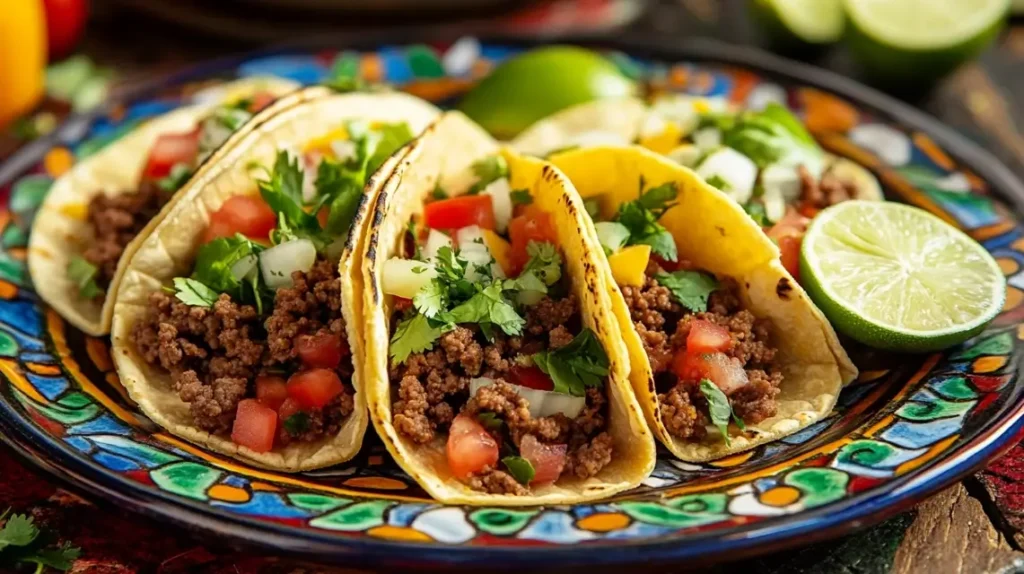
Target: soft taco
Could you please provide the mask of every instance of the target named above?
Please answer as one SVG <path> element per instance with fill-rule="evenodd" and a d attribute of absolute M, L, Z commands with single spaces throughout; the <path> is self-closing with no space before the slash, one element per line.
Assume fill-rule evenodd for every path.
<path fill-rule="evenodd" d="M 302 103 L 255 118 L 248 134 L 237 140 L 183 189 L 181 198 L 131 257 L 116 296 L 112 329 L 113 353 L 121 382 L 138 405 L 153 421 L 180 437 L 259 466 L 285 471 L 308 470 L 348 460 L 359 450 L 367 423 L 360 369 L 363 360 L 360 257 L 369 205 L 398 160 L 397 150 L 427 126 L 439 112 L 431 104 L 400 93 L 335 93 L 323 88 L 304 89 Z"/>
<path fill-rule="evenodd" d="M 738 110 L 725 99 L 672 94 L 659 97 L 649 105 L 636 98 L 593 101 L 568 108 L 530 127 L 511 143 L 520 152 L 543 157 L 571 148 L 639 144 L 693 170 L 701 177 L 738 203 L 780 246 L 786 268 L 796 275 L 799 245 L 809 219 L 825 207 L 849 199 L 884 200 L 878 179 L 860 165 L 822 150 L 799 119 L 779 103 L 768 103 L 760 110 Z"/>
<path fill-rule="evenodd" d="M 363 257 L 367 338 L 366 386 L 371 419 L 395 460 L 435 498 L 446 503 L 506 505 L 566 504 L 602 498 L 638 485 L 654 468 L 654 442 L 629 386 L 627 357 L 599 271 L 602 263 L 587 234 L 585 209 L 567 180 L 547 163 L 502 149 L 480 128 L 458 112 L 447 113 L 415 142 L 378 195 Z"/>
<path fill-rule="evenodd" d="M 607 256 L 600 269 L 611 293 L 611 307 L 621 327 L 631 361 L 630 381 L 656 436 L 681 460 L 697 462 L 711 460 L 784 437 L 824 418 L 831 410 L 844 383 L 854 379 L 857 372 L 825 318 L 781 264 L 778 249 L 737 204 L 688 169 L 639 146 L 580 149 L 554 155 L 549 160 L 566 174 L 582 197 L 592 201 L 594 226 L 587 226 L 588 236 Z"/>
<path fill-rule="evenodd" d="M 176 199 L 178 190 L 195 174 L 215 161 L 216 152 L 235 132 L 243 132 L 252 115 L 299 86 L 291 81 L 268 77 L 239 80 L 217 88 L 222 102 L 194 104 L 152 119 L 81 162 L 56 181 L 34 217 L 27 258 L 37 293 L 69 322 L 92 336 L 109 333 L 113 307 L 113 298 L 125 268 L 124 263 L 138 247 L 140 238 L 144 237 L 160 222 L 162 210 Z"/>

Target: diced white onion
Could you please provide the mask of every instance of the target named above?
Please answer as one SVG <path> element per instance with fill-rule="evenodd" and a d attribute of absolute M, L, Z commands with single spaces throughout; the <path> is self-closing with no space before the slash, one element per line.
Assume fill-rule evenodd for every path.
<path fill-rule="evenodd" d="M 538 418 L 561 413 L 571 419 L 575 418 L 585 406 L 585 397 L 577 397 L 551 391 L 544 391 L 517 385 L 512 385 L 520 396 L 528 401 L 531 417 Z M 470 397 L 475 396 L 479 389 L 493 385 L 495 381 L 489 378 L 479 377 L 470 380 Z"/>
<path fill-rule="evenodd" d="M 716 176 L 726 183 L 722 191 L 736 202 L 743 204 L 749 200 L 753 192 L 757 176 L 757 167 L 751 159 L 731 148 L 725 147 L 719 149 L 711 154 L 701 162 L 696 171 L 703 179 L 707 180 Z"/>
<path fill-rule="evenodd" d="M 302 190 L 302 196 L 304 204 L 312 204 L 315 200 L 317 195 L 316 184 L 319 163 L 322 159 L 319 153 L 315 154 L 311 153 L 300 159 L 300 165 L 303 171 Z"/>
<path fill-rule="evenodd" d="M 699 122 L 699 114 L 695 105 L 695 99 L 690 96 L 682 95 L 673 95 L 660 98 L 651 106 L 651 115 L 659 116 L 675 123 L 681 128 L 683 137 L 695 130 Z"/>
<path fill-rule="evenodd" d="M 507 178 L 501 178 L 492 182 L 481 192 L 492 197 L 492 206 L 495 218 L 496 232 L 503 233 L 506 229 L 508 224 L 512 217 L 513 207 L 511 199 L 511 187 Z"/>
<path fill-rule="evenodd" d="M 307 239 L 296 239 L 278 245 L 265 250 L 259 254 L 260 266 L 264 281 L 268 287 L 275 289 L 292 285 L 292 273 L 296 271 L 306 272 L 312 267 L 316 259 L 316 249 L 312 242 Z"/>
<path fill-rule="evenodd" d="M 695 146 L 704 153 L 712 152 L 722 145 L 722 134 L 717 128 L 709 127 L 696 131 L 693 135 L 693 141 Z"/>
<path fill-rule="evenodd" d="M 654 137 L 664 132 L 667 126 L 667 121 L 661 115 L 655 114 L 647 114 L 642 123 L 639 133 L 641 137 Z"/>
<path fill-rule="evenodd" d="M 339 139 L 331 141 L 330 147 L 336 158 L 340 163 L 345 163 L 357 156 L 357 148 L 356 143 L 350 140 Z"/>
<path fill-rule="evenodd" d="M 479 226 L 474 225 L 461 228 L 457 231 L 456 236 L 459 248 L 459 256 L 466 260 L 469 265 L 464 277 L 469 281 L 477 283 L 482 277 L 475 267 L 490 265 L 492 276 L 496 278 L 505 278 L 504 272 L 497 263 L 492 263 L 493 258 L 484 240 L 482 231 Z"/>
<path fill-rule="evenodd" d="M 617 252 L 626 242 L 630 235 L 630 230 L 620 223 L 607 221 L 595 223 L 595 228 L 601 245 L 613 253 Z"/>
<path fill-rule="evenodd" d="M 554 152 L 560 149 L 575 147 L 584 148 L 600 146 L 626 146 L 631 143 L 621 135 L 613 132 L 597 130 L 591 130 L 576 134 L 567 139 L 564 144 L 548 151 L 548 153 Z"/>
<path fill-rule="evenodd" d="M 776 194 L 781 197 L 786 201 L 795 201 L 800 197 L 801 189 L 801 179 L 797 170 L 795 167 L 777 164 L 773 164 L 766 167 L 761 173 L 761 183 L 767 195 L 769 193 Z"/>
<path fill-rule="evenodd" d="M 383 268 L 382 285 L 383 291 L 387 294 L 398 296 L 407 299 L 412 299 L 420 289 L 431 281 L 437 274 L 433 265 L 417 260 L 392 258 L 384 262 Z"/>
<path fill-rule="evenodd" d="M 674 161 L 685 167 L 692 168 L 696 166 L 703 154 L 703 151 L 695 145 L 681 145 L 668 153 L 667 156 Z"/>
<path fill-rule="evenodd" d="M 451 238 L 442 232 L 434 229 L 430 229 L 428 236 L 422 248 L 422 254 L 428 261 L 436 258 L 438 252 L 441 248 L 446 246 L 451 248 L 453 244 Z"/>
<path fill-rule="evenodd" d="M 235 262 L 231 268 L 231 274 L 235 280 L 240 281 L 251 278 L 255 271 L 258 263 L 258 256 L 255 254 L 250 254 Z"/>

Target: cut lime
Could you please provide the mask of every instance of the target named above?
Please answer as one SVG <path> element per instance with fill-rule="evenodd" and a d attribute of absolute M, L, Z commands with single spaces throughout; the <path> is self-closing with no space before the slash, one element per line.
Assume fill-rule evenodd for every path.
<path fill-rule="evenodd" d="M 981 331 L 1002 308 L 1005 297 L 1005 279 L 998 265 L 983 247 L 960 231 L 921 209 L 897 203 L 855 200 L 838 204 L 823 211 L 812 221 L 802 244 L 800 265 L 801 281 L 812 298 L 839 331 L 870 346 L 884 349 L 915 352 L 938 350 L 960 343 Z"/>
<path fill-rule="evenodd" d="M 935 80 L 978 54 L 993 41 L 1005 23 L 1011 0 L 843 0 L 850 26 L 849 40 L 851 51 L 864 67 L 866 74 L 887 83 L 908 84 Z"/>
<path fill-rule="evenodd" d="M 750 5 L 755 18 L 772 39 L 791 45 L 798 42 L 809 44 L 826 44 L 838 41 L 842 35 L 844 27 L 844 16 L 841 0 L 750 0 Z"/>
<path fill-rule="evenodd" d="M 567 46 L 551 46 L 528 51 L 501 64 L 462 99 L 458 108 L 501 140 L 510 138 L 540 119 L 570 106 L 599 98 L 633 96 L 637 90 L 636 83 L 623 75 L 615 64 L 598 53 L 583 48 Z"/>

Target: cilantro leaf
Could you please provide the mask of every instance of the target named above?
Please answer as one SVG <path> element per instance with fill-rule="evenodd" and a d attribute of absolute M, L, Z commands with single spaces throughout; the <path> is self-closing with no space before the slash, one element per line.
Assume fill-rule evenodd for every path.
<path fill-rule="evenodd" d="M 509 291 L 534 291 L 547 294 L 547 285 L 537 275 L 534 271 L 525 271 L 517 277 L 513 279 L 507 279 L 504 283 L 504 290 Z"/>
<path fill-rule="evenodd" d="M 499 432 L 504 425 L 504 421 L 498 417 L 497 413 L 486 411 L 482 411 L 477 414 L 477 419 L 486 430 L 493 432 Z"/>
<path fill-rule="evenodd" d="M 337 162 L 327 160 L 323 160 L 318 167 L 318 172 L 315 187 L 319 200 L 328 204 L 329 208 L 328 217 L 325 230 L 330 237 L 339 237 L 346 236 L 357 211 L 364 192 L 365 178 L 365 171 L 361 169 L 355 172 L 347 171 Z"/>
<path fill-rule="evenodd" d="M 502 464 L 508 469 L 509 473 L 515 480 L 521 484 L 526 485 L 535 477 L 535 470 L 530 462 L 526 459 L 520 456 L 507 456 L 501 459 Z"/>
<path fill-rule="evenodd" d="M 104 293 L 103 289 L 98 286 L 96 279 L 99 271 L 98 267 L 89 262 L 79 255 L 75 255 L 69 262 L 67 268 L 67 273 L 69 278 L 77 286 L 79 297 L 86 299 L 92 299 Z"/>
<path fill-rule="evenodd" d="M 0 551 L 9 546 L 16 547 L 22 547 L 30 544 L 39 536 L 39 529 L 35 526 L 32 518 L 26 515 L 16 514 L 9 517 L 1 530 L 0 528 Z"/>
<path fill-rule="evenodd" d="M 556 247 L 551 242 L 540 242 L 530 241 L 527 246 L 527 254 L 531 257 L 523 269 L 522 274 L 533 273 L 547 285 L 552 285 L 560 280 L 561 274 L 562 258 Z"/>
<path fill-rule="evenodd" d="M 510 192 L 510 195 L 513 205 L 532 205 L 533 199 L 528 189 L 517 189 Z"/>
<path fill-rule="evenodd" d="M 623 225 L 629 230 L 630 234 L 627 244 L 632 245 L 643 244 L 650 245 L 654 253 L 669 261 L 676 261 L 678 256 L 674 238 L 664 227 L 657 223 L 657 217 L 655 213 L 643 207 L 639 201 L 632 201 L 621 204 L 618 212 L 614 220 Z"/>
<path fill-rule="evenodd" d="M 439 179 L 435 184 L 435 185 L 431 193 L 431 197 L 436 200 L 441 200 L 446 199 L 450 196 L 447 191 L 441 187 Z"/>
<path fill-rule="evenodd" d="M 491 183 L 499 179 L 508 177 L 509 171 L 507 163 L 503 157 L 499 155 L 493 155 L 474 162 L 470 168 L 479 180 L 472 185 L 467 193 L 469 195 L 474 195 L 479 193 L 483 190 Z"/>
<path fill-rule="evenodd" d="M 661 185 L 651 188 L 641 194 L 638 200 L 642 207 L 654 213 L 658 219 L 670 208 L 676 205 L 673 201 L 678 196 L 678 191 L 675 182 L 667 182 Z"/>
<path fill-rule="evenodd" d="M 758 201 L 752 200 L 744 204 L 743 208 L 750 217 L 759 225 L 763 227 L 769 224 L 764 206 Z"/>
<path fill-rule="evenodd" d="M 241 260 L 256 255 L 264 248 L 239 233 L 232 237 L 224 237 L 215 239 L 203 245 L 199 249 L 191 278 L 203 284 L 218 293 L 240 293 L 239 288 L 242 282 L 233 276 L 232 267 Z"/>
<path fill-rule="evenodd" d="M 431 325 L 427 317 L 420 314 L 416 314 L 399 322 L 390 341 L 389 352 L 393 365 L 401 364 L 406 361 L 409 355 L 428 350 L 432 347 L 434 343 L 445 331 L 450 330 L 448 326 L 435 327 Z"/>
<path fill-rule="evenodd" d="M 435 266 L 439 277 L 448 282 L 453 282 L 464 278 L 467 264 L 466 260 L 458 256 L 456 252 L 452 247 L 446 245 L 439 248 L 435 258 Z"/>
<path fill-rule="evenodd" d="M 174 192 L 181 188 L 190 178 L 193 172 L 191 166 L 185 163 L 175 163 L 172 167 L 168 175 L 157 181 L 157 185 L 162 191 L 169 192 Z"/>
<path fill-rule="evenodd" d="M 304 412 L 297 412 L 286 419 L 283 424 L 286 431 L 290 436 L 294 437 L 303 434 L 308 430 L 310 421 L 309 415 Z"/>
<path fill-rule="evenodd" d="M 717 280 L 713 276 L 697 271 L 690 271 L 682 270 L 671 273 L 659 273 L 655 277 L 659 284 L 669 289 L 678 302 L 691 311 L 696 312 L 706 312 L 710 294 L 719 287 Z"/>
<path fill-rule="evenodd" d="M 708 184 L 718 189 L 723 191 L 727 191 L 731 190 L 731 186 L 720 174 L 714 174 L 705 180 Z"/>
<path fill-rule="evenodd" d="M 214 291 L 199 281 L 189 278 L 177 277 L 173 279 L 175 290 L 175 295 L 179 300 L 188 305 L 211 308 L 218 298 L 218 293 Z"/>
<path fill-rule="evenodd" d="M 81 552 L 80 548 L 72 546 L 70 542 L 66 542 L 62 545 L 55 548 L 46 548 L 35 551 L 28 555 L 21 557 L 20 560 L 24 562 L 34 563 L 38 566 L 37 571 L 41 572 L 43 567 L 50 567 L 61 571 L 65 571 L 71 568 L 75 560 L 80 556 Z"/>
<path fill-rule="evenodd" d="M 443 314 L 443 319 L 452 324 L 468 323 L 491 324 L 498 326 L 508 335 L 517 336 L 521 334 L 525 321 L 508 301 L 503 297 L 503 283 L 499 281 L 493 283 L 480 291 L 447 313 Z"/>
<path fill-rule="evenodd" d="M 413 139 L 414 135 L 408 125 L 402 121 L 402 123 L 374 125 L 373 132 L 379 134 L 379 140 L 370 154 L 366 166 L 366 174 L 374 174 L 386 160 L 400 148 Z"/>
<path fill-rule="evenodd" d="M 434 318 L 443 311 L 446 305 L 448 298 L 447 290 L 441 281 L 434 279 L 419 289 L 419 291 L 414 295 L 413 302 L 415 309 L 429 318 Z"/>
<path fill-rule="evenodd" d="M 762 169 L 773 163 L 780 163 L 793 166 L 804 165 L 810 169 L 820 165 L 825 155 L 801 122 L 785 106 L 772 102 L 759 112 L 750 111 L 736 115 L 732 125 L 727 125 L 723 132 L 723 144 L 734 149 L 747 156 Z"/>
<path fill-rule="evenodd" d="M 730 402 L 726 395 L 710 380 L 705 378 L 701 380 L 699 387 L 700 391 L 708 401 L 709 409 L 709 414 L 712 422 L 718 429 L 722 435 L 727 446 L 731 444 L 731 440 L 728 432 L 728 428 L 730 420 L 734 415 Z"/>
<path fill-rule="evenodd" d="M 316 216 L 305 211 L 302 191 L 304 174 L 297 160 L 288 152 L 283 150 L 278 152 L 273 168 L 267 180 L 258 180 L 257 184 L 261 195 L 271 209 L 279 215 L 279 220 L 296 233 L 306 232 L 312 234 L 319 234 L 320 226 Z"/>
<path fill-rule="evenodd" d="M 592 330 L 585 328 L 568 345 L 553 351 L 543 351 L 533 355 L 533 360 L 537 367 L 552 378 L 555 392 L 577 396 L 584 396 L 586 387 L 601 387 L 609 371 L 609 358 Z"/>
<path fill-rule="evenodd" d="M 600 217 L 600 201 L 596 198 L 589 198 L 584 200 L 584 206 L 586 211 L 591 218 L 595 220 Z"/>

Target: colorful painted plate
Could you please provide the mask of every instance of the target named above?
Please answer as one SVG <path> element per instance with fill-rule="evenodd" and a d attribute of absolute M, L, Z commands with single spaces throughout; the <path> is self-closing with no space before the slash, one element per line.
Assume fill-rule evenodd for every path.
<path fill-rule="evenodd" d="M 150 515 L 240 541 L 320 559 L 379 565 L 461 565 L 493 568 L 694 561 L 740 556 L 833 535 L 888 516 L 973 470 L 1009 446 L 1021 427 L 1024 410 L 1017 374 L 1024 351 L 1024 233 L 1014 216 L 996 197 L 1022 205 L 1024 186 L 984 152 L 912 109 L 834 75 L 742 49 L 700 43 L 666 53 L 644 46 L 619 45 L 613 55 L 625 70 L 662 89 L 722 95 L 740 104 L 769 98 L 784 101 L 801 113 L 827 149 L 865 164 L 883 181 L 890 198 L 920 205 L 968 232 L 996 256 L 1009 279 L 1007 306 L 988 331 L 966 344 L 941 354 L 913 357 L 856 352 L 862 378 L 843 392 L 838 408 L 828 419 L 784 440 L 707 465 L 685 464 L 663 454 L 653 475 L 639 489 L 602 503 L 535 509 L 469 508 L 432 503 L 372 439 L 356 461 L 332 469 L 293 476 L 252 469 L 201 450 L 154 427 L 128 401 L 113 371 L 106 342 L 70 329 L 54 312 L 39 304 L 24 266 L 26 235 L 34 210 L 57 175 L 150 117 L 206 95 L 221 78 L 272 73 L 310 84 L 319 81 L 339 58 L 349 59 L 369 81 L 385 81 L 446 106 L 453 103 L 497 62 L 523 47 L 470 42 L 472 59 L 441 58 L 448 45 L 387 46 L 364 52 L 316 50 L 267 54 L 211 64 L 159 86 L 146 97 L 117 104 L 88 121 L 68 124 L 52 138 L 52 147 L 12 184 L 0 235 L 0 438 L 49 472 L 85 490 Z"/>

